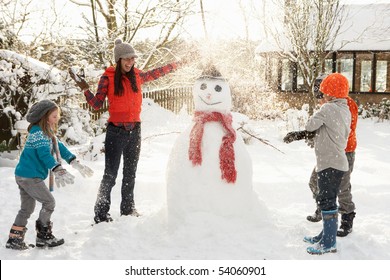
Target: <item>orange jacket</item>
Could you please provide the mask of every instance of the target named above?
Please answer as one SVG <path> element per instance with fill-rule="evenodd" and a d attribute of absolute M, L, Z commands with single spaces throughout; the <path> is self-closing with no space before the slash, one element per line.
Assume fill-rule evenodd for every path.
<path fill-rule="evenodd" d="M 108 122 L 118 123 L 121 122 L 140 122 L 140 118 L 142 99 L 142 93 L 140 85 L 141 85 L 139 75 L 136 74 L 136 82 L 139 90 L 136 93 L 132 91 L 131 85 L 129 80 L 126 76 L 122 75 L 122 82 L 124 90 L 122 96 L 116 96 L 114 93 L 115 86 L 114 85 L 115 67 L 108 67 L 103 75 L 107 76 L 109 80 L 108 92 L 107 94 L 109 106 L 109 117 Z"/>
<path fill-rule="evenodd" d="M 356 133 L 356 129 L 358 117 L 358 107 L 354 100 L 352 98 L 348 97 L 347 98 L 347 103 L 349 107 L 349 109 L 351 113 L 351 118 L 350 133 L 348 139 L 347 146 L 345 150 L 347 152 L 354 152 L 356 148 L 357 144 Z"/>
<path fill-rule="evenodd" d="M 138 88 L 138 92 L 133 91 L 129 80 L 126 76 L 122 75 L 122 82 L 124 90 L 122 96 L 116 96 L 114 93 L 115 87 L 114 85 L 115 67 L 112 66 L 107 68 L 103 75 L 108 77 L 109 82 L 107 95 L 109 106 L 109 117 L 108 122 L 118 123 L 141 122 L 140 117 L 142 101 L 142 93 L 141 86 L 146 82 L 154 80 L 177 69 L 177 63 L 171 63 L 171 64 L 145 72 L 135 68 L 136 83 Z"/>

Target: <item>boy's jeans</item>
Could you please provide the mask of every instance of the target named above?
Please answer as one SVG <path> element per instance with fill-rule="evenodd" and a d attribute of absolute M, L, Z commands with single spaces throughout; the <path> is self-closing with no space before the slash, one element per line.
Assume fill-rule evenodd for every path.
<path fill-rule="evenodd" d="M 349 171 L 345 172 L 341 181 L 338 196 L 338 201 L 339 205 L 338 212 L 341 214 L 349 214 L 355 210 L 355 205 L 352 200 L 351 185 L 350 179 L 354 166 L 355 156 L 355 152 L 347 152 L 346 154 L 349 165 Z M 317 176 L 317 173 L 314 168 L 309 181 L 309 186 L 313 194 L 313 197 L 315 200 L 319 192 Z"/>
<path fill-rule="evenodd" d="M 331 168 L 327 168 L 317 173 L 319 192 L 316 198 L 317 204 L 322 211 L 337 210 L 337 196 L 342 178 L 345 172 L 335 169 Z"/>

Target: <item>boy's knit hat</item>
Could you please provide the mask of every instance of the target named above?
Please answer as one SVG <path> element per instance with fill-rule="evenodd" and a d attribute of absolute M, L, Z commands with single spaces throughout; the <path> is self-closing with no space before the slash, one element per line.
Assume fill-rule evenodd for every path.
<path fill-rule="evenodd" d="M 46 99 L 38 102 L 33 105 L 30 109 L 26 116 L 26 120 L 31 123 L 38 123 L 43 116 L 49 111 L 54 108 L 58 108 L 56 104 L 53 101 Z"/>
<path fill-rule="evenodd" d="M 333 73 L 329 75 L 321 82 L 320 89 L 320 91 L 325 94 L 331 96 L 338 98 L 345 98 L 348 96 L 349 90 L 349 85 L 348 81 L 346 77 L 339 73 Z"/>
<path fill-rule="evenodd" d="M 115 63 L 117 63 L 118 62 L 120 58 L 127 58 L 132 57 L 136 58 L 138 57 L 135 53 L 135 51 L 131 45 L 127 43 L 123 43 L 123 41 L 119 38 L 115 40 L 114 55 Z"/>

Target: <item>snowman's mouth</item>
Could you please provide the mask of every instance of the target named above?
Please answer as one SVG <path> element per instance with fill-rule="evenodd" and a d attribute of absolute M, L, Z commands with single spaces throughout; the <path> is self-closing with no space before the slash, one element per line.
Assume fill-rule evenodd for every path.
<path fill-rule="evenodd" d="M 211 106 L 216 105 L 222 103 L 221 101 L 212 103 L 207 102 L 200 96 L 199 95 L 200 100 L 207 105 Z"/>

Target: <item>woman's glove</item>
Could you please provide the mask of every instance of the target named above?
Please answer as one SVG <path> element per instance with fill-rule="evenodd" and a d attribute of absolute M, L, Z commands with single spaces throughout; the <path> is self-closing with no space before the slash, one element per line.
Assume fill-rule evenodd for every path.
<path fill-rule="evenodd" d="M 61 165 L 58 166 L 53 169 L 53 170 L 55 178 L 55 182 L 58 188 L 59 187 L 63 187 L 67 184 L 73 184 L 75 176 L 66 171 Z"/>
<path fill-rule="evenodd" d="M 84 91 L 89 89 L 89 86 L 87 82 L 83 78 L 76 74 L 74 70 L 71 68 L 68 69 L 70 76 L 80 88 L 83 92 Z"/>
<path fill-rule="evenodd" d="M 78 160 L 75 159 L 70 162 L 70 164 L 71 166 L 80 172 L 83 177 L 91 177 L 93 174 L 94 173 L 92 169 L 85 165 L 81 164 Z"/>

